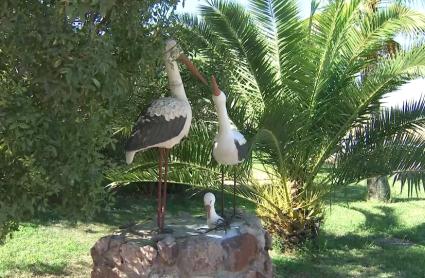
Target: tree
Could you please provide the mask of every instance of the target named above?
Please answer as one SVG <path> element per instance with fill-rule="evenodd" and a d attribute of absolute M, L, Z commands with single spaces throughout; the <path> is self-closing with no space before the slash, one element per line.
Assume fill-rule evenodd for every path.
<path fill-rule="evenodd" d="M 376 177 L 367 179 L 367 192 L 368 190 L 367 199 L 370 200 L 376 200 L 386 202 L 390 200 L 391 196 L 391 191 L 387 176 Z M 400 46 L 397 42 L 392 39 L 388 40 L 383 46 L 381 50 L 377 51 L 375 56 L 382 55 L 395 55 L 400 48 Z M 384 1 L 373 0 L 369 0 L 371 1 L 366 2 L 366 6 L 365 13 L 378 13 L 379 5 Z M 367 70 L 362 74 L 367 74 Z"/>
<path fill-rule="evenodd" d="M 382 96 L 403 84 L 425 73 L 425 47 L 421 43 L 406 51 L 400 51 L 394 56 L 375 56 L 384 44 L 401 32 L 412 35 L 425 30 L 425 15 L 395 3 L 375 13 L 362 14 L 362 10 L 367 1 L 332 1 L 318 12 L 314 1 L 311 17 L 306 20 L 300 20 L 296 1 L 251 0 L 248 10 L 238 4 L 221 1 L 212 1 L 201 7 L 202 21 L 186 20 L 186 24 L 214 50 L 224 49 L 226 61 L 232 61 L 235 68 L 232 74 L 237 83 L 230 86 L 238 89 L 240 95 L 248 95 L 259 102 L 238 103 L 249 109 L 255 104 L 258 130 L 256 137 L 255 158 L 263 164 L 270 177 L 268 184 L 253 181 L 245 194 L 259 203 L 259 212 L 269 229 L 291 242 L 297 243 L 314 234 L 321 217 L 323 197 L 335 186 L 377 176 L 396 174 L 398 179 L 411 181 L 418 186 L 424 175 L 424 141 L 419 138 L 418 128 L 424 128 L 424 101 L 405 105 L 404 109 L 379 111 L 379 104 Z M 359 74 L 367 69 L 372 69 L 360 83 Z M 326 161 L 332 157 L 336 158 L 334 166 L 328 167 Z M 320 173 L 325 169 L 330 172 L 325 177 Z"/>
<path fill-rule="evenodd" d="M 390 187 L 387 176 L 382 176 L 378 177 L 375 177 L 367 179 L 367 186 L 368 194 L 367 199 L 370 200 L 388 201 L 390 198 L 391 194 Z"/>
<path fill-rule="evenodd" d="M 391 191 L 387 176 L 381 176 L 367 179 L 367 187 L 368 191 L 367 198 L 369 200 L 376 200 L 386 202 L 390 200 L 391 196 Z M 374 56 L 381 55 L 390 55 L 394 56 L 401 47 L 394 39 L 390 39 L 383 45 L 382 49 L 377 52 Z M 380 6 L 386 5 L 396 2 L 394 1 L 372 0 L 366 2 L 366 8 L 364 12 L 369 13 L 375 13 L 379 11 Z M 397 1 L 398 3 L 403 4 L 407 4 L 418 1 Z"/>
<path fill-rule="evenodd" d="M 67 215 L 90 217 L 100 209 L 100 204 L 109 202 L 102 184 L 104 170 L 115 162 L 104 155 L 111 153 L 118 141 L 113 132 L 124 123 L 130 124 L 134 119 L 132 112 L 140 110 L 133 101 L 142 102 L 152 96 L 146 94 L 145 86 L 149 86 L 155 78 L 161 79 L 157 66 L 163 57 L 161 52 L 163 37 L 168 34 L 176 1 L 24 1 L 5 1 L 1 2 L 0 21 L 0 236 L 0 242 L 7 233 L 16 228 L 20 220 L 29 218 L 38 211 L 55 209 Z"/>

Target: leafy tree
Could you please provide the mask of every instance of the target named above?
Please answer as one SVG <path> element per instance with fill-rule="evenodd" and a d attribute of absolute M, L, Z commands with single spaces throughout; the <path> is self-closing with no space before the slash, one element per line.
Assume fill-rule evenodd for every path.
<path fill-rule="evenodd" d="M 321 219 L 323 197 L 335 185 L 345 184 L 371 177 L 396 174 L 398 179 L 417 186 L 424 177 L 424 142 L 417 131 L 424 126 L 424 101 L 405 105 L 404 109 L 379 111 L 380 98 L 408 81 L 424 75 L 425 47 L 421 42 L 407 50 L 401 50 L 393 55 L 375 55 L 385 44 L 401 32 L 407 35 L 414 36 L 425 29 L 425 15 L 396 3 L 387 6 L 374 13 L 362 13 L 368 1 L 357 0 L 347 1 L 332 1 L 319 11 L 313 0 L 311 17 L 306 20 L 300 19 L 296 1 L 250 0 L 248 9 L 232 2 L 212 1 L 201 7 L 202 21 L 186 18 L 185 22 L 194 35 L 203 39 L 210 49 L 221 52 L 235 67 L 231 77 L 238 82 L 230 86 L 238 88 L 239 94 L 249 96 L 251 101 L 239 104 L 249 109 L 255 105 L 258 130 L 256 137 L 256 159 L 262 163 L 269 177 L 264 181 L 252 181 L 245 196 L 258 202 L 259 212 L 269 229 L 290 242 L 297 243 L 317 232 L 317 226 Z M 360 74 L 367 70 L 368 74 L 360 81 Z M 328 166 L 328 160 L 335 160 L 333 166 Z M 328 175 L 320 175 L 323 170 L 329 171 Z"/>
<path fill-rule="evenodd" d="M 0 219 L 0 242 L 10 230 L 17 229 L 18 222 L 31 216 L 38 210 L 56 209 L 71 216 L 91 216 L 99 210 L 101 204 L 107 201 L 102 184 L 104 170 L 114 162 L 105 156 L 111 153 L 118 141 L 114 133 L 117 127 L 134 120 L 134 112 L 139 110 L 138 104 L 150 97 L 145 86 L 153 86 L 153 80 L 162 79 L 157 67 L 160 62 L 163 37 L 169 33 L 176 1 L 113 1 L 76 1 L 12 1 L 6 0 L 1 2 L 0 21 Z"/>

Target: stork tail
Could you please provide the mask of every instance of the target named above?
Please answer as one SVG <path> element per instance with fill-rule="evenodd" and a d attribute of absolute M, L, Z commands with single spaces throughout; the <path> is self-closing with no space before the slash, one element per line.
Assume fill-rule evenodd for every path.
<path fill-rule="evenodd" d="M 132 163 L 136 152 L 134 151 L 127 151 L 125 154 L 126 158 L 126 162 L 127 164 L 131 164 Z"/>

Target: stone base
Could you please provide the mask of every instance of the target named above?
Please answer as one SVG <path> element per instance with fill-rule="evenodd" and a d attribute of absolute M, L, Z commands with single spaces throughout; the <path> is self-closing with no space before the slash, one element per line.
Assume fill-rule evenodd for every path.
<path fill-rule="evenodd" d="M 169 226 L 175 231 L 171 234 L 162 234 L 158 235 L 145 229 L 146 224 L 133 228 L 131 233 L 127 230 L 115 235 L 106 236 L 98 240 L 91 250 L 93 262 L 92 278 L 140 277 L 195 278 L 217 277 L 224 278 L 245 278 L 272 277 L 272 265 L 268 250 L 271 243 L 268 235 L 263 229 L 257 217 L 251 215 L 243 214 L 238 220 L 231 224 L 230 229 L 226 231 L 212 231 L 200 230 L 201 225 L 173 224 Z"/>

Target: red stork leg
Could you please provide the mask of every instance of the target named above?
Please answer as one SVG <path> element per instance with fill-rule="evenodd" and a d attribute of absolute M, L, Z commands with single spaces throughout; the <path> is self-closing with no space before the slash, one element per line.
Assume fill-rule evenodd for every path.
<path fill-rule="evenodd" d="M 168 169 L 168 160 L 170 149 L 164 149 L 164 162 L 165 166 L 164 179 L 162 198 L 162 206 L 161 211 L 162 215 L 161 222 L 161 230 L 163 230 L 164 226 L 165 210 L 166 206 L 167 190 Z"/>
<path fill-rule="evenodd" d="M 158 174 L 158 178 L 157 197 L 157 225 L 159 229 L 159 232 L 162 232 L 161 222 L 162 202 L 162 169 L 163 153 L 163 149 L 161 148 L 159 148 L 159 157 Z"/>
<path fill-rule="evenodd" d="M 224 167 L 222 164 L 221 169 L 221 214 L 224 218 Z"/>
<path fill-rule="evenodd" d="M 236 214 L 236 168 L 234 168 L 234 176 L 233 193 L 233 218 Z"/>

